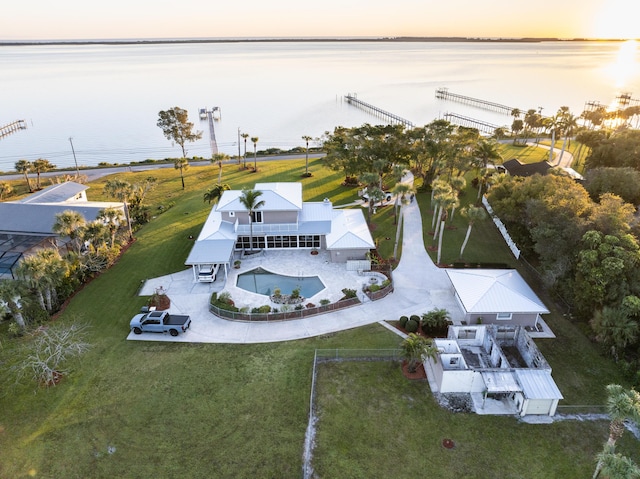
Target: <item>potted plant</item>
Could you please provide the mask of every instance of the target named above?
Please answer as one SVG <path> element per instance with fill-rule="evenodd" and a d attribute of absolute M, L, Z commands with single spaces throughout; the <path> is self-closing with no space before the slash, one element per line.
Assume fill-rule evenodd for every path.
<path fill-rule="evenodd" d="M 239 269 L 241 264 L 241 261 L 239 260 L 235 260 L 234 263 L 234 267 L 235 269 Z"/>
<path fill-rule="evenodd" d="M 315 248 L 314 247 L 311 251 L 311 255 L 318 255 L 318 250 Z"/>

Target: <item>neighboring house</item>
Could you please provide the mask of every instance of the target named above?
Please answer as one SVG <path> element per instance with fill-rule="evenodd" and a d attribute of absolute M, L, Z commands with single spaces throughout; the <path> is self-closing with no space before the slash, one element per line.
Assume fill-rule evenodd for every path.
<path fill-rule="evenodd" d="M 484 323 L 489 324 L 510 324 L 537 329 L 541 314 L 546 314 L 550 312 L 516 270 L 512 269 L 445 269 L 446 273 L 451 281 L 456 299 L 463 311 L 466 324 Z"/>
<path fill-rule="evenodd" d="M 435 339 L 434 344 L 438 350 L 437 362 L 429 359 L 425 368 L 438 393 L 466 393 L 470 394 L 477 412 L 482 413 L 488 402 L 498 402 L 502 407 L 493 409 L 494 413 L 528 415 L 554 415 L 559 402 L 563 397 L 551 375 L 551 368 L 527 332 L 522 327 L 514 326 L 482 325 L 484 326 L 450 326 L 447 339 Z"/>
<path fill-rule="evenodd" d="M 547 161 L 526 164 L 521 162 L 517 159 L 511 159 L 496 167 L 497 171 L 508 172 L 511 176 L 528 177 L 536 174 L 547 175 L 550 169 L 555 168 Z M 584 177 L 572 168 L 568 167 L 556 167 L 563 171 L 573 179 L 579 182 L 584 181 Z"/>
<path fill-rule="evenodd" d="M 88 201 L 86 194 L 87 186 L 73 182 L 66 182 L 50 186 L 19 200 L 0 203 L 0 277 L 13 278 L 13 269 L 20 259 L 30 251 L 39 247 L 64 245 L 66 239 L 57 237 L 52 230 L 56 220 L 56 215 L 67 210 L 77 211 L 89 222 L 94 221 L 101 209 L 114 208 L 124 211 L 124 203 L 116 202 L 98 202 Z"/>
<path fill-rule="evenodd" d="M 332 262 L 346 262 L 350 260 L 364 260 L 375 245 L 361 209 L 334 209 L 328 198 L 321 202 L 302 202 L 302 183 L 287 182 L 283 183 L 258 183 L 253 189 L 263 192 L 258 201 L 264 201 L 264 206 L 255 211 L 252 218 L 240 201 L 243 191 L 235 190 L 225 191 L 216 205 L 212 209 L 185 263 L 193 268 L 194 281 L 213 281 L 221 267 L 226 277 L 234 257 L 241 257 L 247 250 L 328 250 Z M 249 244 L 252 223 L 253 245 Z"/>
<path fill-rule="evenodd" d="M 534 163 L 522 163 L 517 159 L 512 159 L 504 162 L 498 169 L 504 169 L 512 176 L 526 177 L 536 175 L 534 174 L 546 175 L 553 166 L 549 162 L 545 161 Z"/>

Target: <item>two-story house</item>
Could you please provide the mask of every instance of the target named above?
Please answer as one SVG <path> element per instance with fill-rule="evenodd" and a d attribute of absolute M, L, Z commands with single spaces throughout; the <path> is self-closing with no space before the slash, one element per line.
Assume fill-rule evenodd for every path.
<path fill-rule="evenodd" d="M 367 254 L 375 245 L 361 209 L 334 209 L 329 198 L 319 202 L 303 202 L 302 197 L 302 183 L 257 183 L 253 189 L 263 192 L 259 198 L 264 204 L 251 215 L 241 202 L 242 190 L 225 191 L 217 204 L 212 209 L 185 263 L 193 268 L 194 281 L 213 281 L 221 268 L 226 277 L 229 268 L 234 259 L 252 251 L 284 250 L 328 250 L 332 262 L 342 262 L 366 259 Z"/>

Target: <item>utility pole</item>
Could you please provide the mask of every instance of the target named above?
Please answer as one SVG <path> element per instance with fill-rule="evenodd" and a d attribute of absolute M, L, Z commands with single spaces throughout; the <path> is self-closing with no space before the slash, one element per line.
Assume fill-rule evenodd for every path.
<path fill-rule="evenodd" d="M 79 171 L 76 156 L 75 151 L 73 146 L 72 137 L 69 137 L 69 139 L 71 146 L 75 164 L 76 170 L 76 178 L 79 178 Z"/>

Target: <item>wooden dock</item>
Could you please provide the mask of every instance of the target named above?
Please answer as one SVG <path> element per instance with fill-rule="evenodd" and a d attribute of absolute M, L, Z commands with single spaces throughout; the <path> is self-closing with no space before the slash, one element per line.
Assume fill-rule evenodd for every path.
<path fill-rule="evenodd" d="M 214 121 L 213 110 L 207 110 L 207 115 L 209 127 L 210 144 L 212 156 L 218 153 L 217 141 L 216 140 L 214 125 Z"/>
<path fill-rule="evenodd" d="M 392 124 L 401 124 L 412 129 L 415 125 L 410 121 L 399 116 L 386 111 L 368 103 L 359 100 L 355 94 L 349 94 L 345 95 L 347 103 L 351 104 L 371 113 L 386 120 Z"/>
<path fill-rule="evenodd" d="M 452 123 L 461 126 L 469 128 L 474 128 L 481 132 L 486 134 L 493 135 L 496 129 L 501 127 L 499 125 L 495 125 L 490 123 L 475 119 L 467 117 L 454 113 L 445 113 L 443 118 Z"/>
<path fill-rule="evenodd" d="M 493 102 L 474 98 L 450 92 L 449 92 L 447 88 L 438 88 L 436 91 L 436 98 L 439 99 L 458 102 L 491 111 L 493 111 L 509 115 L 516 109 L 516 107 L 512 107 Z"/>
<path fill-rule="evenodd" d="M 18 120 L 11 123 L 1 126 L 0 127 L 0 138 L 7 136 L 16 132 L 27 128 L 25 120 Z"/>

